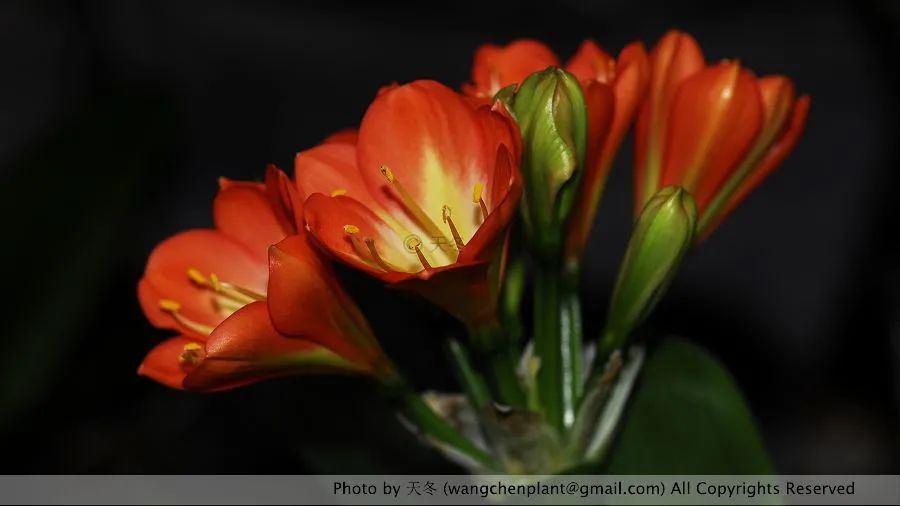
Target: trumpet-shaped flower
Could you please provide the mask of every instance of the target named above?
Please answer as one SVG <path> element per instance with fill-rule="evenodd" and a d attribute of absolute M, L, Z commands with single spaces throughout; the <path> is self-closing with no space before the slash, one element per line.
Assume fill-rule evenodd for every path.
<path fill-rule="evenodd" d="M 383 89 L 366 113 L 355 140 L 345 135 L 298 154 L 296 161 L 296 183 L 305 200 L 305 220 L 310 233 L 331 255 L 390 284 L 418 292 L 470 326 L 480 326 L 494 322 L 497 288 L 502 269 L 507 227 L 515 211 L 522 191 L 517 164 L 521 147 L 517 129 L 502 108 L 476 107 L 452 90 L 432 81 L 418 81 Z"/>
<path fill-rule="evenodd" d="M 335 372 L 389 375 L 393 373 L 358 309 L 336 283 L 329 266 L 307 242 L 307 237 L 294 218 L 301 205 L 289 180 L 279 171 L 270 167 L 265 184 L 220 180 L 220 190 L 214 202 L 215 229 L 190 230 L 169 238 L 153 249 L 138 288 L 139 300 L 146 315 L 153 325 L 180 333 L 155 347 L 140 364 L 139 373 L 174 388 L 202 391 L 225 390 L 270 377 L 313 372 Z M 284 323 L 284 329 L 276 330 L 277 323 Z M 285 251 L 290 252 L 290 261 L 285 261 Z M 273 311 L 270 298 L 278 302 Z"/>

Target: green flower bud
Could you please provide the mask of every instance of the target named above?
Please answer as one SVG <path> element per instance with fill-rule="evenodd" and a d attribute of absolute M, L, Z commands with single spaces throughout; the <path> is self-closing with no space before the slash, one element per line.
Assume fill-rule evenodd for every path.
<path fill-rule="evenodd" d="M 636 223 L 618 274 L 601 343 L 601 352 L 603 356 L 622 346 L 630 333 L 647 318 L 666 291 L 693 239 L 697 221 L 697 211 L 693 196 L 681 187 L 670 186 L 660 190 L 647 202 Z"/>
<path fill-rule="evenodd" d="M 580 86 L 576 78 L 562 69 L 551 67 L 543 71 L 532 74 L 524 80 L 514 96 L 508 98 L 508 91 L 503 98 L 510 108 L 518 123 L 524 142 L 521 169 L 524 181 L 523 214 L 529 238 L 543 255 L 552 257 L 558 254 L 562 241 L 564 225 L 574 206 L 585 156 L 587 120 L 585 100 Z"/>

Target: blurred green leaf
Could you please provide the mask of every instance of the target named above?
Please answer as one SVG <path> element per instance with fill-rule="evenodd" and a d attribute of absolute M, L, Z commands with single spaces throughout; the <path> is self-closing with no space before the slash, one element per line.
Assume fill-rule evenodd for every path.
<path fill-rule="evenodd" d="M 771 462 L 752 415 L 732 377 L 719 361 L 703 349 L 680 338 L 666 338 L 650 355 L 626 413 L 619 436 L 602 471 L 611 474 L 769 474 L 773 472 Z"/>

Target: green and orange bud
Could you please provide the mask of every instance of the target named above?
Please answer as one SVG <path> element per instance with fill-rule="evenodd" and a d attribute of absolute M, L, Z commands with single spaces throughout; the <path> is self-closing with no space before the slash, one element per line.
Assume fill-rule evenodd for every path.
<path fill-rule="evenodd" d="M 518 123 L 524 144 L 521 165 L 524 183 L 523 212 L 527 235 L 542 256 L 556 257 L 561 249 L 565 225 L 575 204 L 586 155 L 587 113 L 584 95 L 576 77 L 562 69 L 551 67 L 525 78 L 509 105 Z"/>
<path fill-rule="evenodd" d="M 785 76 L 768 76 L 757 79 L 762 97 L 764 112 L 761 129 L 753 145 L 709 203 L 698 224 L 698 241 L 708 237 L 729 214 L 770 174 L 774 171 L 794 148 L 799 139 L 804 127 L 810 104 L 809 96 L 796 97 L 793 83 Z"/>
<path fill-rule="evenodd" d="M 641 111 L 636 127 L 635 186 L 635 212 L 661 187 L 680 185 L 695 197 L 699 218 L 697 240 L 704 239 L 767 176 L 783 161 L 796 144 L 803 129 L 809 105 L 809 97 L 795 97 L 792 81 L 782 76 L 758 78 L 738 62 L 729 60 L 707 65 L 695 40 L 687 34 L 673 31 L 666 34 L 652 51 L 650 57 L 650 89 Z"/>
<path fill-rule="evenodd" d="M 697 209 L 692 195 L 680 187 L 671 186 L 662 189 L 649 200 L 640 215 L 631 235 L 624 258 L 620 267 L 601 341 L 601 356 L 605 356 L 623 345 L 632 331 L 638 327 L 653 310 L 667 289 L 694 237 L 697 221 Z"/>

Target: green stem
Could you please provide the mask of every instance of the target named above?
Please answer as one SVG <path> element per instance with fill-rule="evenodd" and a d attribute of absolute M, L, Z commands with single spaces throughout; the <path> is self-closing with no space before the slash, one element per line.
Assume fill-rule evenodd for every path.
<path fill-rule="evenodd" d="M 584 391 L 583 373 L 583 339 L 582 316 L 578 286 L 579 274 L 577 269 L 566 272 L 562 286 L 561 301 L 562 324 L 565 333 L 569 336 L 567 350 L 563 357 L 564 383 L 571 403 L 565 406 L 571 409 L 568 413 L 564 412 L 564 420 L 566 427 L 570 427 Z"/>
<path fill-rule="evenodd" d="M 476 346 L 479 353 L 485 360 L 491 372 L 492 383 L 500 401 L 511 406 L 521 407 L 525 405 L 526 399 L 522 386 L 516 373 L 517 355 L 515 346 L 508 342 L 501 327 L 496 322 L 491 324 L 469 329 L 471 340 Z"/>
<path fill-rule="evenodd" d="M 538 266 L 535 282 L 534 304 L 535 352 L 540 361 L 537 380 L 539 401 L 548 423 L 562 433 L 574 422 L 576 406 L 583 387 L 581 380 L 582 340 L 580 307 L 576 288 L 577 284 L 558 267 L 544 264 Z"/>
<path fill-rule="evenodd" d="M 466 455 L 488 468 L 496 469 L 496 464 L 491 456 L 463 435 L 445 419 L 439 415 L 407 384 L 398 379 L 396 382 L 390 385 L 385 385 L 387 394 L 398 406 L 403 415 L 425 435 Z"/>
<path fill-rule="evenodd" d="M 482 411 L 491 401 L 491 395 L 487 385 L 482 375 L 473 367 L 468 354 L 464 346 L 458 341 L 454 339 L 449 339 L 447 348 L 448 353 L 454 366 L 454 370 L 458 379 L 472 406 L 478 411 Z"/>
<path fill-rule="evenodd" d="M 625 334 L 616 331 L 607 327 L 601 333 L 595 364 L 596 364 L 602 367 L 605 362 L 614 351 L 620 348 L 624 345 L 625 338 Z"/>

